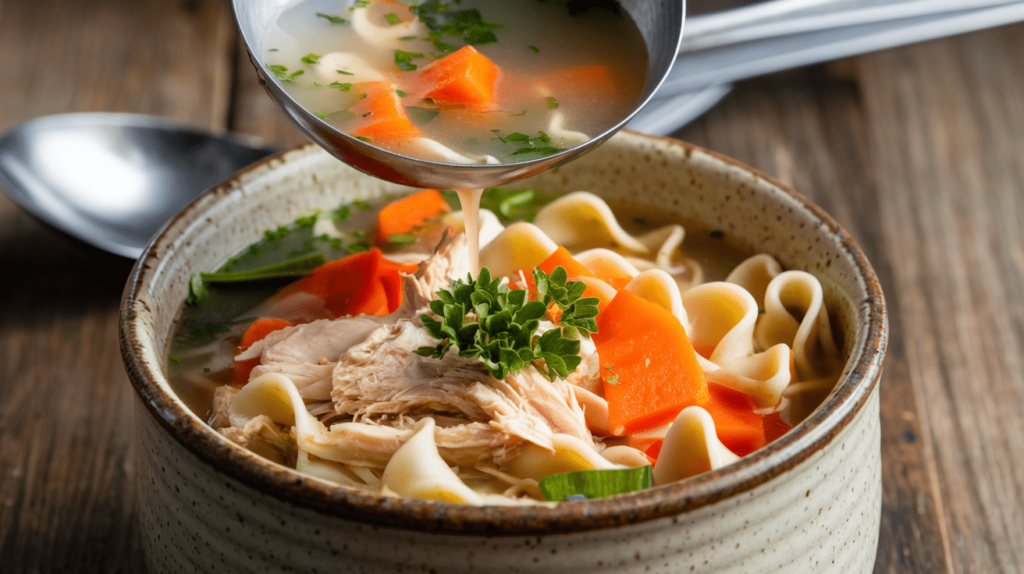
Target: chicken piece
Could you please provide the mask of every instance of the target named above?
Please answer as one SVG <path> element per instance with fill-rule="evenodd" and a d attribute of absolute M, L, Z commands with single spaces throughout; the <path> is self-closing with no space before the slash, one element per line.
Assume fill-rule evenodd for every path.
<path fill-rule="evenodd" d="M 212 403 L 212 412 L 207 424 L 216 430 L 231 426 L 230 417 L 230 404 L 239 390 L 229 385 L 222 385 L 214 391 Z"/>
<path fill-rule="evenodd" d="M 259 415 L 248 420 L 240 427 L 233 426 L 220 429 L 220 433 L 233 442 L 253 452 L 270 460 L 287 466 L 294 467 L 296 462 L 298 451 L 294 437 L 282 432 L 268 415 Z"/>

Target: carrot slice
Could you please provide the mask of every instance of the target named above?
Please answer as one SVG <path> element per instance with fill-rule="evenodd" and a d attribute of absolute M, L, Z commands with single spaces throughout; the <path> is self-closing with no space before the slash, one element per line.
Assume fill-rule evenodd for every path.
<path fill-rule="evenodd" d="M 784 421 L 779 413 L 773 413 L 765 416 L 763 420 L 766 443 L 770 443 L 779 438 L 793 428 Z"/>
<path fill-rule="evenodd" d="M 439 107 L 449 107 L 486 111 L 496 109 L 495 88 L 499 73 L 498 67 L 490 60 L 471 46 L 465 46 L 459 50 L 426 66 L 419 75 L 420 81 L 430 86 L 424 97 L 432 99 Z"/>
<path fill-rule="evenodd" d="M 754 412 L 755 405 L 747 394 L 715 383 L 707 383 L 711 399 L 704 407 L 712 417 L 719 440 L 730 450 L 740 456 L 744 456 L 764 446 L 766 442 L 764 418 Z"/>
<path fill-rule="evenodd" d="M 354 86 L 353 91 L 364 93 L 366 97 L 349 109 L 359 120 L 354 128 L 349 130 L 350 135 L 367 138 L 376 143 L 397 140 L 416 136 L 421 132 L 410 120 L 397 92 L 397 86 L 391 82 L 380 81 L 359 83 Z"/>
<path fill-rule="evenodd" d="M 291 322 L 279 319 L 263 318 L 256 321 L 247 329 L 243 336 L 240 344 L 235 354 L 242 352 L 274 331 L 293 326 Z M 252 359 L 235 362 L 233 379 L 236 386 L 244 386 L 248 381 L 252 370 L 260 364 L 260 356 Z"/>
<path fill-rule="evenodd" d="M 599 354 L 603 386 L 609 409 L 609 424 L 613 435 L 620 436 L 651 428 L 669 421 L 687 406 L 706 404 L 710 398 L 706 382 L 692 346 L 682 326 L 674 316 L 657 304 L 649 302 L 628 291 L 621 290 L 603 312 L 597 316 L 598 332 L 593 337 Z"/>
<path fill-rule="evenodd" d="M 336 317 L 361 314 L 384 315 L 394 311 L 401 303 L 401 289 L 399 271 L 411 268 L 384 259 L 380 249 L 375 248 L 319 266 L 312 274 L 285 287 L 276 297 L 282 298 L 301 292 L 318 297 L 324 301 L 324 308 Z M 385 276 L 392 276 L 385 280 L 380 279 Z"/>
<path fill-rule="evenodd" d="M 440 215 L 449 211 L 450 207 L 439 191 L 432 189 L 427 189 L 390 203 L 378 212 L 375 240 L 377 245 L 384 245 L 389 243 L 389 235 L 408 234 L 430 218 Z"/>

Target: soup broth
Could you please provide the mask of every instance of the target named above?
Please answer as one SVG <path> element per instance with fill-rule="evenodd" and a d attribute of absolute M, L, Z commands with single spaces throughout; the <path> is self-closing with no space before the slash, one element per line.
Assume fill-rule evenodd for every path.
<path fill-rule="evenodd" d="M 168 350 L 168 381 L 193 411 L 234 442 L 303 473 L 351 487 L 388 494 L 476 504 L 514 504 L 576 496 L 557 478 L 562 471 L 589 470 L 598 473 L 588 495 L 608 495 L 671 482 L 730 463 L 770 442 L 807 417 L 833 387 L 842 370 L 841 342 L 834 338 L 817 279 L 801 271 L 784 271 L 770 256 L 746 254 L 730 246 L 723 231 L 682 224 L 645 206 L 605 201 L 584 191 L 562 196 L 539 191 L 494 188 L 482 194 L 481 260 L 488 272 L 467 278 L 465 224 L 454 192 L 422 191 L 407 197 L 352 203 L 281 226 L 193 284 Z M 641 486 L 610 492 L 604 490 L 605 471 L 641 473 L 613 480 Z M 279 419 L 282 397 L 289 397 L 295 418 Z M 513 346 L 500 353 L 489 346 L 500 339 Z M 437 484 L 438 468 L 457 468 Z M 501 339 L 521 324 L 525 335 Z"/>
<path fill-rule="evenodd" d="M 306 0 L 285 10 L 264 36 L 261 58 L 296 101 L 332 126 L 397 153 L 448 163 L 514 163 L 556 153 L 594 138 L 628 115 L 637 104 L 645 82 L 647 56 L 644 41 L 633 23 L 611 2 L 582 2 L 561 0 L 501 2 L 481 0 L 430 1 L 413 8 L 390 0 L 362 0 L 352 3 L 329 0 Z"/>

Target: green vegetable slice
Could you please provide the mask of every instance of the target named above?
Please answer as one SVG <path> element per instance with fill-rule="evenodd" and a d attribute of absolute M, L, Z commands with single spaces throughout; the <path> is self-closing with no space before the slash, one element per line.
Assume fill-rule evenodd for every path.
<path fill-rule="evenodd" d="M 200 274 L 203 282 L 208 283 L 233 283 L 255 281 L 294 277 L 301 277 L 310 274 L 312 270 L 326 262 L 326 256 L 322 253 L 316 253 L 310 255 L 247 271 L 204 273 Z"/>
<path fill-rule="evenodd" d="M 561 473 L 547 476 L 540 480 L 539 487 L 546 500 L 554 502 L 563 501 L 568 497 L 583 496 L 589 499 L 608 497 L 650 488 L 653 486 L 651 465 L 637 468 L 589 470 Z"/>

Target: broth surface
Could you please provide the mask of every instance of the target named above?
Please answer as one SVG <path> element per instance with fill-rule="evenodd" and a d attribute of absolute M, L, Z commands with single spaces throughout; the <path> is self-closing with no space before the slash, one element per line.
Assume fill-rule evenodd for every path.
<path fill-rule="evenodd" d="M 563 0 L 503 2 L 464 0 L 460 3 L 437 3 L 459 11 L 478 10 L 482 21 L 500 26 L 490 30 L 495 40 L 472 45 L 500 70 L 495 86 L 494 109 L 483 111 L 448 106 L 425 97 L 417 78 L 435 59 L 453 53 L 467 44 L 463 38 L 446 36 L 438 39 L 444 51 L 428 37 L 428 29 L 421 26 L 417 34 L 375 44 L 356 33 L 354 19 L 362 15 L 385 32 L 400 17 L 399 27 L 412 17 L 405 5 L 385 0 L 351 4 L 328 0 L 305 0 L 286 9 L 265 34 L 261 56 L 298 103 L 338 129 L 352 133 L 364 120 L 349 110 L 362 100 L 367 80 L 394 82 L 403 107 L 422 137 L 442 145 L 465 158 L 459 161 L 425 145 L 418 138 L 370 139 L 373 144 L 402 154 L 451 163 L 488 162 L 514 163 L 556 153 L 598 135 L 629 114 L 638 102 L 646 77 L 647 51 L 638 29 L 610 3 L 567 2 Z M 337 54 L 357 54 L 365 65 L 348 71 L 329 64 Z"/>

